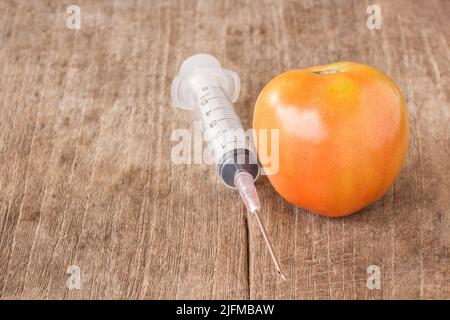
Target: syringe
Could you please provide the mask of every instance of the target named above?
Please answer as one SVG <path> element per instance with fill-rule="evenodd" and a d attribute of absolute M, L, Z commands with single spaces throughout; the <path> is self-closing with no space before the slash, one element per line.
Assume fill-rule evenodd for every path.
<path fill-rule="evenodd" d="M 219 174 L 223 183 L 233 189 L 237 189 L 248 210 L 255 217 L 278 273 L 285 279 L 265 229 L 258 215 L 261 209 L 260 201 L 254 183 L 261 171 L 255 154 L 248 143 L 241 122 L 234 109 L 232 102 L 236 101 L 239 95 L 240 87 L 240 79 L 236 72 L 222 68 L 218 60 L 213 56 L 206 54 L 196 54 L 186 59 L 181 65 L 178 76 L 173 80 L 171 88 L 171 96 L 174 106 L 182 109 L 195 110 L 202 123 L 203 129 L 218 168 Z"/>

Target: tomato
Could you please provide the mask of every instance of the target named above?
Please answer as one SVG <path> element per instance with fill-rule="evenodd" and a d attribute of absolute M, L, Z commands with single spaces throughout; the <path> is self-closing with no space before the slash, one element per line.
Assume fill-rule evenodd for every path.
<path fill-rule="evenodd" d="M 372 67 L 354 62 L 340 62 L 332 64 L 288 71 L 272 79 L 262 90 L 257 100 L 254 113 L 253 125 L 256 135 L 254 140 L 258 143 L 260 129 L 279 129 L 279 166 L 278 171 L 268 176 L 271 183 L 279 194 L 291 203 L 321 215 L 337 217 L 351 214 L 375 201 L 387 192 L 399 174 L 405 159 L 408 142 L 408 123 L 406 107 L 398 86 L 389 77 Z M 259 158 L 263 157 L 260 146 L 258 146 Z"/>

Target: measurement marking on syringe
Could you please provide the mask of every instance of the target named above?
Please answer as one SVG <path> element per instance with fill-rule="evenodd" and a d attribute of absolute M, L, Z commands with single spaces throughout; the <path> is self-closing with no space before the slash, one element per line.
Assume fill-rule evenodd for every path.
<path fill-rule="evenodd" d="M 226 109 L 226 107 L 218 107 L 211 109 L 206 112 L 206 114 L 208 117 L 211 113 L 213 111 L 221 109 Z"/>
<path fill-rule="evenodd" d="M 229 117 L 225 117 L 223 118 L 211 121 L 210 126 L 212 128 L 216 126 L 217 124 L 217 122 L 221 121 L 225 121 L 230 120 L 234 121 L 236 119 Z"/>
<path fill-rule="evenodd" d="M 215 100 L 215 99 L 219 99 L 228 100 L 224 97 L 218 96 L 214 97 L 212 97 L 208 99 L 208 101 Z"/>
<path fill-rule="evenodd" d="M 206 93 L 206 94 L 200 97 L 199 100 L 203 100 L 204 99 L 208 96 L 210 95 L 210 93 Z"/>
<path fill-rule="evenodd" d="M 224 134 L 228 133 L 227 132 L 227 130 L 222 130 L 218 132 L 217 132 L 214 137 L 216 139 L 217 139 Z"/>
<path fill-rule="evenodd" d="M 226 98 L 222 97 L 213 97 L 209 98 L 205 97 L 202 97 L 198 100 L 200 100 L 200 105 L 203 107 L 207 106 L 212 100 L 223 100 L 225 102 L 229 101 Z"/>
<path fill-rule="evenodd" d="M 220 138 L 221 136 L 226 134 L 230 132 L 230 130 L 222 130 L 218 132 L 214 135 L 214 139 L 216 139 L 216 140 Z M 230 136 L 230 138 L 236 139 L 236 137 Z"/>

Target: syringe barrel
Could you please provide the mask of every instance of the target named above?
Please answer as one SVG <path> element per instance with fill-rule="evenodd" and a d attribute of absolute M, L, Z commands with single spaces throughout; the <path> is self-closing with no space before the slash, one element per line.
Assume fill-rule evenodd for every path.
<path fill-rule="evenodd" d="M 234 188 L 234 177 L 237 172 L 245 171 L 249 173 L 256 179 L 259 174 L 259 167 L 255 153 L 253 152 L 250 138 L 244 131 L 240 120 L 235 111 L 232 103 L 227 95 L 217 82 L 215 84 L 214 77 L 204 76 L 192 79 L 191 84 L 193 90 L 196 94 L 197 102 L 196 112 L 201 120 L 208 146 L 212 151 L 215 162 L 218 166 L 220 176 L 224 184 L 229 187 Z"/>

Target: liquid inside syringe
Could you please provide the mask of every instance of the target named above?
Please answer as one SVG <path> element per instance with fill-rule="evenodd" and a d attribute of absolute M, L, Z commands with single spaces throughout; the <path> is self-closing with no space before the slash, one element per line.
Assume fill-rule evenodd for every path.
<path fill-rule="evenodd" d="M 236 100 L 239 94 L 240 86 L 239 76 L 235 72 L 222 68 L 219 62 L 214 57 L 204 54 L 197 54 L 185 60 L 181 66 L 179 74 L 172 83 L 171 93 L 173 105 L 183 109 L 195 110 L 197 117 L 201 119 L 204 132 L 215 161 L 218 167 L 221 180 L 225 185 L 238 191 L 247 208 L 255 217 L 278 273 L 285 279 L 259 215 L 261 208 L 260 201 L 254 183 L 259 175 L 260 169 L 255 153 L 252 149 L 250 142 L 234 109 L 232 102 Z"/>

